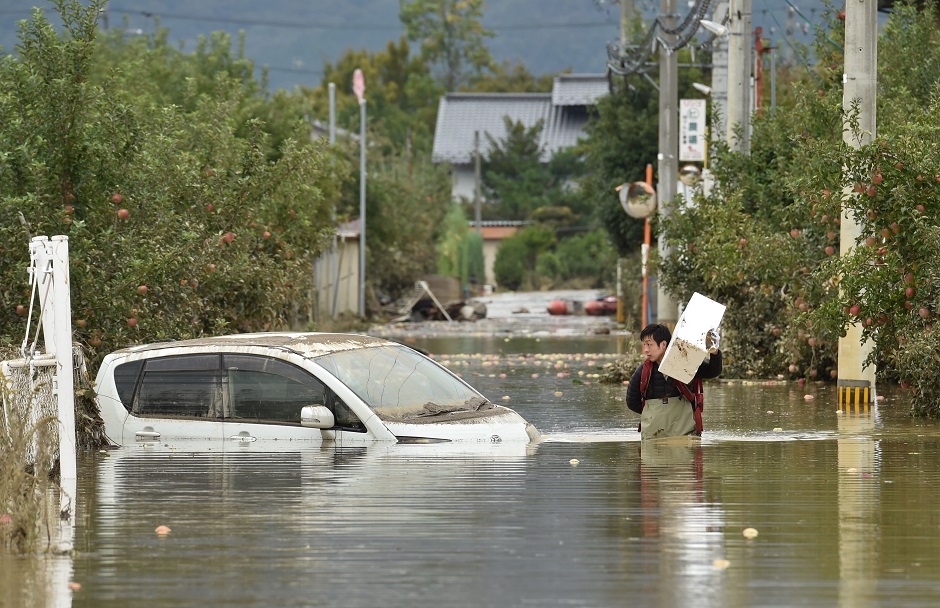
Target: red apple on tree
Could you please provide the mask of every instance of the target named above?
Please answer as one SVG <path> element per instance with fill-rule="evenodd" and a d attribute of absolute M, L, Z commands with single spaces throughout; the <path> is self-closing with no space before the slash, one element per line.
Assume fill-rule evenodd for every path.
<path fill-rule="evenodd" d="M 133 328 L 137 327 L 138 323 L 138 321 L 135 317 L 131 317 L 127 319 L 127 325 L 132 328 Z"/>
<path fill-rule="evenodd" d="M 17 305 L 16 308 L 16 313 L 20 316 L 24 316 L 27 314 L 27 310 L 26 306 L 22 305 Z"/>
<path fill-rule="evenodd" d="M 145 285 L 140 285 L 137 289 L 138 293 L 142 295 L 146 295 L 147 294 L 149 290 L 147 286 Z"/>
<path fill-rule="evenodd" d="M 130 214 L 128 210 L 123 208 L 118 210 L 117 214 L 118 218 L 123 220 L 128 219 Z"/>
<path fill-rule="evenodd" d="M 116 192 L 112 195 L 111 200 L 115 205 L 119 205 L 123 202 L 123 198 L 121 194 Z"/>

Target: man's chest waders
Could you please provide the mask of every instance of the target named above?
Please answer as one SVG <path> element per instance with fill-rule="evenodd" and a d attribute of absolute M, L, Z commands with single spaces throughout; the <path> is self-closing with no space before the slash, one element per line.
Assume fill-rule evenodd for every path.
<path fill-rule="evenodd" d="M 640 384 L 641 412 L 641 423 L 638 429 L 641 433 L 641 439 L 647 439 L 695 434 L 700 437 L 703 430 L 702 415 L 704 398 L 702 378 L 694 378 L 690 387 L 675 379 L 671 379 L 682 397 L 652 399 L 647 403 L 646 396 L 653 365 L 652 361 L 646 360 L 643 365 Z"/>

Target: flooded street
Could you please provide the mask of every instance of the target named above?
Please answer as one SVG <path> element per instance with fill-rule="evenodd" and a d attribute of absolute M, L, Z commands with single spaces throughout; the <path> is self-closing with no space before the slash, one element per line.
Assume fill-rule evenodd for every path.
<path fill-rule="evenodd" d="M 599 384 L 593 374 L 634 342 L 628 335 L 564 335 L 535 320 L 536 331 L 445 335 L 414 327 L 402 339 L 427 350 L 495 402 L 512 407 L 540 429 L 545 439 L 537 444 L 323 446 L 230 443 L 215 451 L 168 450 L 133 444 L 107 454 L 85 454 L 79 464 L 79 505 L 74 556 L 51 559 L 67 571 L 37 567 L 35 562 L 0 557 L 1 606 L 578 606 L 932 606 L 940 603 L 940 460 L 940 425 L 911 419 L 892 392 L 870 412 L 839 412 L 833 385 L 727 381 L 706 382 L 705 435 L 701 442 L 640 445 L 636 416 L 623 405 L 625 387 Z M 173 530 L 162 538 L 153 531 L 162 524 Z M 68 591 L 69 580 L 82 588 Z"/>

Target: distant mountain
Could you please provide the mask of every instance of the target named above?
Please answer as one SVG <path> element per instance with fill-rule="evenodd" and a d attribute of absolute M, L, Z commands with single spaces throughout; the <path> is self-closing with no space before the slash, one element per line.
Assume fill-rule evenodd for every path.
<path fill-rule="evenodd" d="M 381 50 L 389 40 L 398 40 L 405 32 L 398 18 L 399 0 L 198 0 L 115 0 L 109 4 L 104 25 L 146 33 L 155 31 L 155 17 L 186 50 L 193 50 L 198 37 L 214 31 L 246 32 L 245 54 L 259 66 L 268 65 L 271 89 L 320 84 L 324 62 L 333 62 L 348 49 Z M 605 72 L 606 44 L 618 40 L 619 9 L 616 0 L 489 0 L 483 24 L 498 34 L 488 42 L 495 60 L 522 61 L 533 74 L 552 73 L 570 69 L 576 72 Z M 813 39 L 812 24 L 819 21 L 824 5 L 820 0 L 753 0 L 753 25 L 763 27 L 765 37 L 773 38 L 785 55 L 788 40 L 807 45 Z M 13 52 L 18 39 L 16 21 L 30 17 L 32 5 L 41 6 L 54 22 L 53 3 L 40 0 L 0 0 L 0 44 L 5 52 Z M 660 3 L 647 0 L 635 0 L 635 4 L 651 19 Z M 692 2 L 680 2 L 680 13 L 687 11 Z"/>

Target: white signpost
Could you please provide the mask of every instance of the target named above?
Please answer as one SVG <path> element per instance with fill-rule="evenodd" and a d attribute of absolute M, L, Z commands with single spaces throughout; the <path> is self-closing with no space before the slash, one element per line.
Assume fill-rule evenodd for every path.
<path fill-rule="evenodd" d="M 688 161 L 704 162 L 706 158 L 707 143 L 706 138 L 706 101 L 702 99 L 681 99 L 680 104 L 680 128 L 679 161 Z"/>

